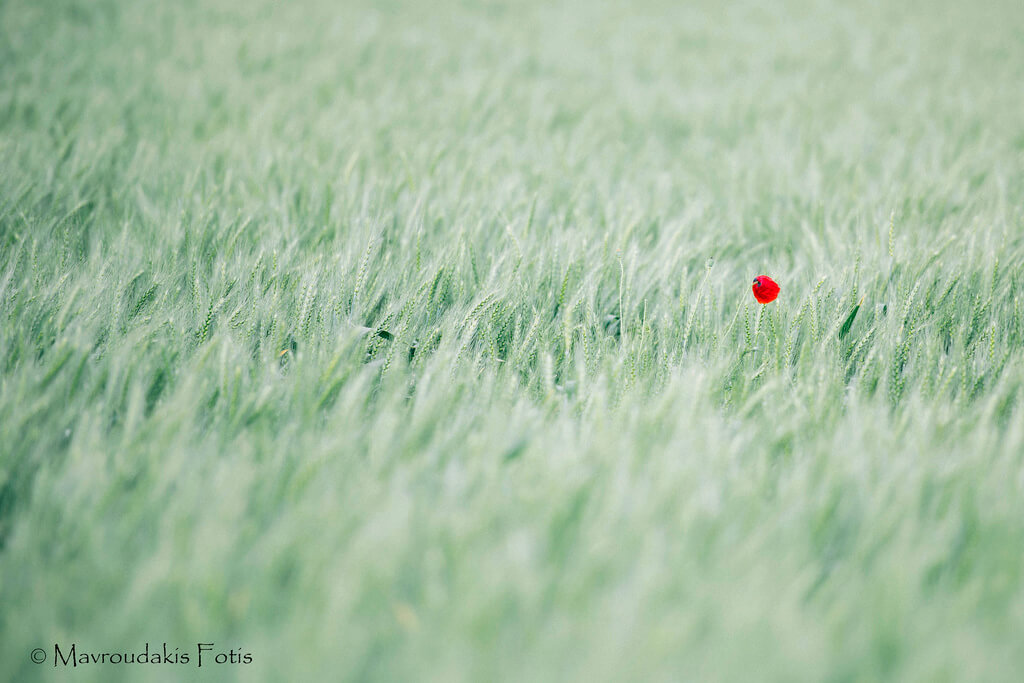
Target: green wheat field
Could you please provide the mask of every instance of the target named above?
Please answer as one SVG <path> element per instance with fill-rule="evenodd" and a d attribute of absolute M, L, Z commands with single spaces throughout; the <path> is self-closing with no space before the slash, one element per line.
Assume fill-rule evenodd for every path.
<path fill-rule="evenodd" d="M 1024 671 L 1024 9 L 1022 2 L 552 2 L 249 0 L 0 0 L 0 681 L 1020 681 Z M 749 287 L 763 273 L 783 286 L 776 302 L 759 306 Z M 166 647 L 189 662 L 117 662 Z M 71 648 L 107 662 L 59 660 Z M 215 663 L 214 654 L 250 655 L 249 663 Z M 199 668 L 197 644 L 213 644 Z"/>

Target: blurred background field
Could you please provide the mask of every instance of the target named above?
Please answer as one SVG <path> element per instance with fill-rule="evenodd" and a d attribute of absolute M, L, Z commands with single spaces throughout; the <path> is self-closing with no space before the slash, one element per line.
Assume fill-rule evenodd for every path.
<path fill-rule="evenodd" d="M 0 680 L 822 681 L 1018 680 L 1024 665 L 1024 318 L 1024 6 L 1019 2 L 535 2 L 1 1 L 0 16 Z M 140 652 L 146 643 L 191 649 L 200 641 L 253 654 L 251 665 L 52 666 L 53 643 L 90 652 Z M 749 291 L 758 273 L 781 283 L 780 299 L 761 310 Z M 44 666 L 29 660 L 34 647 L 48 651 Z"/>

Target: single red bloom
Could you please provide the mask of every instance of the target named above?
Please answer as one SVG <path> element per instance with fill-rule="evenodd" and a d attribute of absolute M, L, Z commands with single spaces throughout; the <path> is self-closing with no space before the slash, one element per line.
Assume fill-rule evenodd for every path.
<path fill-rule="evenodd" d="M 780 291 L 779 285 L 771 278 L 765 275 L 761 275 L 753 278 L 752 290 L 755 298 L 759 303 L 764 304 L 770 303 L 776 299 Z"/>

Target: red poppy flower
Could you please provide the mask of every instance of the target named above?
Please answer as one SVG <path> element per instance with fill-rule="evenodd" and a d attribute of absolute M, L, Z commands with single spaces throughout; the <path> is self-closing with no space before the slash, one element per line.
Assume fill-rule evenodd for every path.
<path fill-rule="evenodd" d="M 765 275 L 761 275 L 753 278 L 752 290 L 755 298 L 759 303 L 764 304 L 770 303 L 776 299 L 780 291 L 779 285 L 771 278 Z"/>

